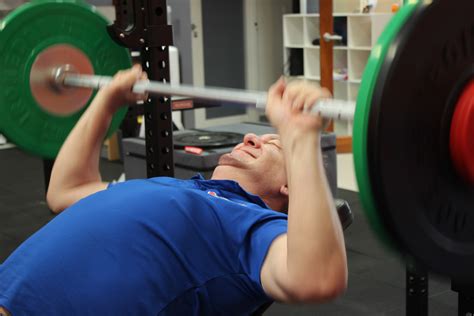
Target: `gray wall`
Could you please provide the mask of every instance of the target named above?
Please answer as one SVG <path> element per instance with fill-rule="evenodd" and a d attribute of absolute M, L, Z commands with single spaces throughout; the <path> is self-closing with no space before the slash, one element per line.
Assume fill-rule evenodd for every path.
<path fill-rule="evenodd" d="M 224 1 L 220 0 L 202 0 L 203 39 L 204 49 L 205 77 L 205 81 L 206 85 L 236 88 L 245 88 L 245 82 L 244 65 L 245 67 L 244 52 L 243 0 Z"/>
<path fill-rule="evenodd" d="M 204 60 L 205 86 L 227 87 L 245 89 L 245 57 L 244 34 L 243 7 L 243 0 L 234 0 L 230 1 L 216 0 L 202 0 L 203 41 L 204 51 Z M 230 106 L 225 107 L 206 109 L 206 118 L 213 118 L 231 115 L 245 114 L 246 110 L 242 107 Z"/>
<path fill-rule="evenodd" d="M 189 84 L 193 84 L 192 52 L 192 48 L 191 37 L 192 33 L 191 18 L 191 11 L 190 0 L 168 0 L 167 3 L 172 9 L 171 16 L 171 21 L 167 22 L 173 26 L 173 44 L 179 49 L 180 61 L 180 74 L 182 83 Z"/>

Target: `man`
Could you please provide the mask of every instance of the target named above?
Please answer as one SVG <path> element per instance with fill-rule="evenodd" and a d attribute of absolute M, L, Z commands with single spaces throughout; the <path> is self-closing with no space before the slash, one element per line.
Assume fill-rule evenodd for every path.
<path fill-rule="evenodd" d="M 249 315 L 260 306 L 273 300 L 298 303 L 320 302 L 332 299 L 344 291 L 347 280 L 347 266 L 343 235 L 324 172 L 319 142 L 322 119 L 305 112 L 320 96 L 327 96 L 327 92 L 303 82 L 286 84 L 281 79 L 270 88 L 266 115 L 281 135 L 246 135 L 243 142 L 221 158 L 210 181 L 197 176 L 189 181 L 163 177 L 110 185 L 101 181 L 98 165 L 101 144 L 113 114 L 121 105 L 144 98 L 131 93 L 131 86 L 144 75 L 138 66 L 116 75 L 112 83 L 101 90 L 65 141 L 53 168 L 47 199 L 52 210 L 60 214 L 17 249 L 0 268 L 0 305 L 14 316 L 23 315 Z"/>

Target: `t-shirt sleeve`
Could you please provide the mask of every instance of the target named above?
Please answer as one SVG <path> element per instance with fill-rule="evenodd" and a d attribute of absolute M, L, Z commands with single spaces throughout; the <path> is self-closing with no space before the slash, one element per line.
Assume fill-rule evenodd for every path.
<path fill-rule="evenodd" d="M 262 266 L 270 246 L 275 239 L 282 234 L 287 233 L 287 222 L 286 218 L 269 218 L 254 224 L 249 231 L 246 239 L 242 247 L 239 255 L 240 263 L 244 271 L 249 277 L 257 288 L 264 293 L 264 291 L 261 283 L 260 274 Z"/>

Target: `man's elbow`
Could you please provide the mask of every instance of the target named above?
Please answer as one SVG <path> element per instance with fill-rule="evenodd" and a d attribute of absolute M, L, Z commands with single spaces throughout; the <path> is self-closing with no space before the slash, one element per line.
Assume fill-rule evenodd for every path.
<path fill-rule="evenodd" d="M 334 280 L 328 281 L 324 284 L 318 289 L 317 288 L 316 293 L 312 293 L 315 295 L 309 297 L 309 302 L 321 302 L 330 301 L 342 295 L 346 291 L 347 287 L 347 278 L 345 274 L 344 277 L 341 276 Z"/>
<path fill-rule="evenodd" d="M 300 286 L 296 286 L 291 292 L 291 300 L 295 303 L 322 303 L 330 301 L 337 298 L 344 293 L 347 287 L 347 278 L 338 278 L 333 280 L 328 280 L 320 282 L 316 282 L 313 284 L 300 284 Z"/>
<path fill-rule="evenodd" d="M 344 293 L 347 287 L 348 278 L 347 265 L 343 264 L 337 265 L 336 263 L 332 268 L 325 271 L 320 271 L 318 275 L 306 275 L 304 278 L 292 283 L 289 293 L 292 301 L 296 303 L 320 303 L 330 301 L 338 297 Z"/>
<path fill-rule="evenodd" d="M 61 198 L 62 194 L 51 188 L 48 188 L 48 190 L 46 196 L 46 201 L 49 208 L 53 213 L 58 214 L 61 212 L 65 209 L 64 203 L 63 203 Z"/>

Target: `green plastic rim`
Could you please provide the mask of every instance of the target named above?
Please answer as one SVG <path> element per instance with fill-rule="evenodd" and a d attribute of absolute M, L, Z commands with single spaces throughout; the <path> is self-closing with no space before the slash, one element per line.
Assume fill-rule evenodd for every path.
<path fill-rule="evenodd" d="M 54 159 L 69 133 L 93 99 L 94 92 L 84 108 L 67 116 L 60 116 L 49 113 L 42 109 L 37 103 L 31 92 L 29 80 L 32 65 L 37 56 L 45 49 L 60 44 L 66 44 L 78 49 L 87 56 L 97 75 L 112 76 L 119 70 L 131 67 L 131 59 L 128 50 L 115 43 L 108 34 L 106 28 L 108 21 L 102 16 L 97 13 L 93 7 L 81 1 L 66 0 L 57 2 L 44 0 L 37 0 L 21 6 L 7 16 L 0 24 L 0 68 L 2 72 L 0 79 L 0 131 L 12 142 L 29 153 L 50 159 Z M 127 108 L 123 107 L 114 116 L 107 134 L 108 138 L 117 129 L 127 112 Z"/>
<path fill-rule="evenodd" d="M 372 50 L 362 77 L 361 86 L 359 91 L 354 119 L 353 132 L 353 153 L 355 170 L 359 191 L 360 198 L 366 215 L 372 227 L 380 239 L 391 249 L 396 247 L 384 228 L 383 223 L 377 210 L 370 179 L 369 170 L 367 141 L 370 111 L 371 112 L 372 98 L 380 70 L 384 62 L 387 53 L 391 45 L 397 34 L 414 12 L 421 2 L 418 0 L 412 0 L 406 2 L 399 12 L 393 16 L 382 33 Z"/>

